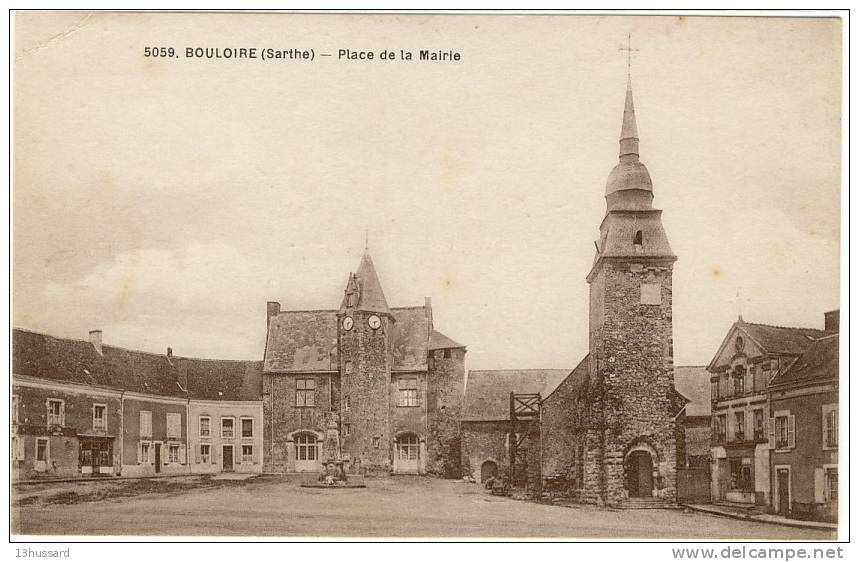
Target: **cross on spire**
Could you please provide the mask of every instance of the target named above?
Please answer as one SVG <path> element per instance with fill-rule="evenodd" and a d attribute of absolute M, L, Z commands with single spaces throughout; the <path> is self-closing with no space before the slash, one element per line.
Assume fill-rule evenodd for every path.
<path fill-rule="evenodd" d="M 365 229 L 365 252 L 369 250 L 369 229 Z"/>
<path fill-rule="evenodd" d="M 628 59 L 628 78 L 632 77 L 631 76 L 631 57 L 633 52 L 639 52 L 641 49 L 633 49 L 631 46 L 631 32 L 628 33 L 628 43 L 626 47 L 619 48 L 620 51 L 626 51 Z"/>

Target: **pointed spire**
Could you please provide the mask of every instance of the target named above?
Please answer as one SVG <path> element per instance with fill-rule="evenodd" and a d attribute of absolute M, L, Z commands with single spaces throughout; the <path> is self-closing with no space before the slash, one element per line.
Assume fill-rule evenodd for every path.
<path fill-rule="evenodd" d="M 625 157 L 629 159 L 637 160 L 639 155 L 638 142 L 639 142 L 631 82 L 631 76 L 628 79 L 620 140 L 620 146 L 619 157 L 623 161 Z"/>
<path fill-rule="evenodd" d="M 366 248 L 356 273 L 350 276 L 341 307 L 341 311 L 351 308 L 360 311 L 390 314 L 389 308 L 371 257 L 367 248 Z"/>

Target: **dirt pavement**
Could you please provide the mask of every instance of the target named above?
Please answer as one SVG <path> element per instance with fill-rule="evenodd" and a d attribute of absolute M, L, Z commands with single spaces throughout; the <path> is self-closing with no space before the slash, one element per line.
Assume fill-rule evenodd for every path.
<path fill-rule="evenodd" d="M 417 477 L 367 479 L 367 489 L 331 489 L 299 488 L 297 480 L 266 476 L 244 481 L 215 481 L 199 477 L 173 481 L 167 480 L 142 484 L 98 483 L 89 490 L 71 488 L 37 490 L 36 499 L 25 499 L 26 489 L 13 491 L 13 531 L 22 534 L 91 535 L 131 535 L 299 537 L 412 537 L 631 538 L 819 540 L 833 539 L 831 533 L 744 521 L 679 510 L 638 510 L 614 511 L 583 507 L 567 508 L 519 501 L 488 495 L 479 485 Z M 53 501 L 54 492 L 67 495 L 65 501 Z M 69 491 L 78 495 L 69 499 Z"/>

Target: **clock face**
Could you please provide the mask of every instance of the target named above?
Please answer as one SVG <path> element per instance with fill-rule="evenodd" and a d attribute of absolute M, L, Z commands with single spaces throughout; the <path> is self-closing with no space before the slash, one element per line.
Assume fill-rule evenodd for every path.
<path fill-rule="evenodd" d="M 348 331 L 352 329 L 354 322 L 353 318 L 349 316 L 348 316 L 344 318 L 342 325 L 344 330 Z"/>
<path fill-rule="evenodd" d="M 371 328 L 375 330 L 379 328 L 381 325 L 381 320 L 377 315 L 373 315 L 368 318 L 368 324 Z"/>

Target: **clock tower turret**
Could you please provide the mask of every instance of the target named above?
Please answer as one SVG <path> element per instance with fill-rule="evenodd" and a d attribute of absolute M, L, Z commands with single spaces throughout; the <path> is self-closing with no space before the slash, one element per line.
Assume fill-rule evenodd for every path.
<path fill-rule="evenodd" d="M 340 365 L 341 396 L 340 405 L 342 451 L 349 459 L 353 468 L 363 471 L 387 471 L 390 466 L 390 427 L 388 398 L 391 376 L 391 353 L 390 336 L 393 320 L 369 251 L 365 250 L 357 271 L 349 276 L 340 308 L 337 315 Z"/>

